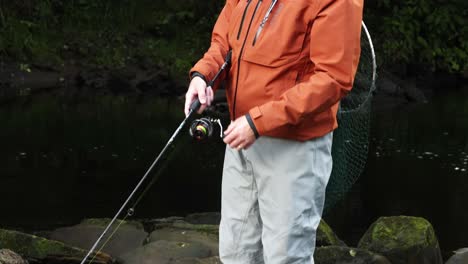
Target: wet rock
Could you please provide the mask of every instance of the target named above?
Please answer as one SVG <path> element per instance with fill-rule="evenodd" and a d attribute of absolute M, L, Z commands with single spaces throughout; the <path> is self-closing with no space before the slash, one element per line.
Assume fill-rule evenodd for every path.
<path fill-rule="evenodd" d="M 201 259 L 200 259 L 198 264 L 222 264 L 218 256 L 214 257 L 207 258 Z"/>
<path fill-rule="evenodd" d="M 79 224 L 71 227 L 60 228 L 52 232 L 50 236 L 52 239 L 60 241 L 70 245 L 86 249 L 90 249 L 95 242 L 102 233 L 107 225 L 110 221 L 110 219 L 88 219 L 83 221 Z M 144 230 L 142 224 L 138 222 L 124 221 L 113 235 L 111 239 L 102 251 L 107 253 L 114 257 L 118 257 L 139 247 L 142 246 L 148 234 Z M 113 231 L 112 227 L 101 241 L 106 241 L 109 236 Z M 119 225 L 119 221 L 115 221 L 114 226 Z"/>
<path fill-rule="evenodd" d="M 107 87 L 115 94 L 127 94 L 132 92 L 135 90 L 133 90 L 131 82 L 123 76 L 122 76 L 115 74 L 111 74 L 108 79 L 107 83 Z"/>
<path fill-rule="evenodd" d="M 108 75 L 106 72 L 98 70 L 85 70 L 87 71 L 80 72 L 76 77 L 76 82 L 78 86 L 83 87 L 81 86 L 97 89 L 105 89 L 107 84 Z"/>
<path fill-rule="evenodd" d="M 21 256 L 12 251 L 8 249 L 0 249 L 0 264 L 28 264 L 28 261 L 24 260 Z"/>
<path fill-rule="evenodd" d="M 105 227 L 108 225 L 111 219 L 109 218 L 89 218 L 91 219 L 86 219 L 82 220 L 80 224 L 87 225 L 94 225 L 98 226 Z M 133 227 L 138 230 L 144 230 L 144 228 L 143 224 L 137 221 L 130 221 L 126 220 L 120 225 L 123 226 L 129 226 Z M 118 223 L 119 219 L 115 222 Z"/>
<path fill-rule="evenodd" d="M 377 87 L 375 96 L 373 102 L 373 110 L 381 111 L 416 103 L 427 103 L 433 94 L 433 91 L 427 87 L 427 82 L 422 82 L 415 78 L 411 79 L 403 80 L 392 74 L 387 72 L 380 75 L 375 86 Z"/>
<path fill-rule="evenodd" d="M 143 93 L 158 96 L 167 96 L 180 95 L 185 93 L 188 87 L 187 83 L 180 81 L 175 80 L 171 77 L 167 71 L 160 69 L 155 70 L 146 72 L 139 77 L 136 83 L 136 88 Z"/>
<path fill-rule="evenodd" d="M 367 249 L 385 256 L 394 264 L 438 264 L 442 263 L 442 258 L 440 248 L 432 225 L 425 219 L 416 217 L 400 216 L 395 217 L 382 217 L 373 223 L 361 239 L 359 243 L 359 248 Z"/>
<path fill-rule="evenodd" d="M 206 258 L 210 256 L 210 250 L 200 244 L 193 242 L 188 243 L 184 242 L 178 242 L 161 240 L 147 244 L 128 253 L 118 258 L 118 262 L 124 264 L 152 264 L 156 263 L 161 264 L 178 263 L 184 259 L 191 258 Z"/>
<path fill-rule="evenodd" d="M 154 242 L 162 240 L 176 242 L 197 243 L 201 245 L 206 248 L 210 252 L 209 256 L 214 256 L 218 255 L 218 236 L 214 234 L 193 230 L 189 230 L 176 228 L 172 228 L 166 227 L 167 228 L 158 229 L 151 233 L 149 237 L 149 242 Z"/>
<path fill-rule="evenodd" d="M 383 256 L 374 253 L 367 250 L 362 249 L 345 247 L 335 246 L 327 246 L 325 247 L 320 247 L 316 249 L 314 255 L 314 259 L 316 264 L 375 264 L 392 264 L 388 259 Z"/>
<path fill-rule="evenodd" d="M 346 246 L 346 244 L 338 238 L 329 225 L 323 220 L 321 220 L 320 224 L 317 230 L 316 241 L 316 245 L 317 247 L 328 246 L 333 246 L 331 245 L 338 246 Z"/>
<path fill-rule="evenodd" d="M 0 229 L 0 248 L 7 248 L 13 250 L 28 260 L 39 261 L 43 263 L 60 263 L 61 260 L 68 260 L 64 263 L 80 263 L 88 251 L 66 245 L 62 242 L 54 241 L 39 237 L 15 231 Z M 100 253 L 96 256 L 94 263 L 105 264 L 112 263 L 111 257 L 106 254 Z"/>
<path fill-rule="evenodd" d="M 171 223 L 155 223 L 154 226 L 154 230 L 164 228 L 166 227 L 179 229 L 184 230 L 192 230 L 200 232 L 205 233 L 216 235 L 218 235 L 219 231 L 219 226 L 217 225 L 201 224 L 191 224 L 184 221 L 179 220 Z"/>
<path fill-rule="evenodd" d="M 403 92 L 406 99 L 411 102 L 426 103 L 427 103 L 427 99 L 425 95 L 422 90 L 418 88 L 414 82 L 408 82 L 403 84 Z"/>
<path fill-rule="evenodd" d="M 388 95 L 398 95 L 400 92 L 401 88 L 399 84 L 390 78 L 386 76 L 381 76 L 381 77 L 377 79 L 377 81 L 376 85 L 378 88 L 378 92 L 384 93 Z"/>
<path fill-rule="evenodd" d="M 144 224 L 149 225 L 160 226 L 171 225 L 176 222 L 184 221 L 184 219 L 183 217 L 175 216 L 171 216 L 171 217 L 155 219 L 151 219 Z"/>
<path fill-rule="evenodd" d="M 218 212 L 206 212 L 202 213 L 197 213 L 191 214 L 186 216 L 184 220 L 185 221 L 191 224 L 202 224 L 219 225 L 221 218 L 221 214 Z"/>
<path fill-rule="evenodd" d="M 448 260 L 445 264 L 464 264 L 468 263 L 468 248 L 462 248 L 464 249 L 460 249 L 453 252 L 456 253 L 451 257 Z"/>
<path fill-rule="evenodd" d="M 61 75 L 55 72 L 37 71 L 33 70 L 30 72 L 16 72 L 16 76 L 13 79 L 12 86 L 17 88 L 19 91 L 28 90 L 32 93 L 42 90 L 47 89 L 60 87 L 60 79 Z"/>
<path fill-rule="evenodd" d="M 199 259 L 201 258 L 187 258 L 177 259 L 169 263 L 174 264 L 222 264 L 218 256 L 215 257 L 205 258 Z"/>

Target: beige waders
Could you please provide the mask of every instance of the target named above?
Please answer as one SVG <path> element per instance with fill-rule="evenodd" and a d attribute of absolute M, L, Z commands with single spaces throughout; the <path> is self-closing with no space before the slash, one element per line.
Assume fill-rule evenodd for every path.
<path fill-rule="evenodd" d="M 326 186 L 332 169 L 332 159 L 331 154 L 332 132 L 323 137 L 303 142 L 266 137 L 260 137 L 249 149 L 238 151 L 227 146 L 225 156 L 222 186 L 222 217 L 220 227 L 220 260 L 225 264 L 314 264 L 313 255 L 315 247 L 316 230 L 320 222 L 324 204 Z"/>

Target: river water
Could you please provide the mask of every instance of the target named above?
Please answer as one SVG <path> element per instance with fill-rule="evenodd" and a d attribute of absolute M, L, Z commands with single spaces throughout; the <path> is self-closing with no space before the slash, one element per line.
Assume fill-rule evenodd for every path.
<path fill-rule="evenodd" d="M 113 96 L 98 96 L 79 100 L 50 95 L 35 95 L 34 99 L 25 98 L 0 107 L 0 180 L 1 200 L 0 226 L 30 231 L 48 229 L 78 223 L 82 218 L 97 217 L 112 217 L 182 120 L 182 101 L 175 99 L 147 99 Z M 361 177 L 346 198 L 333 209 L 325 218 L 345 241 L 354 246 L 370 224 L 381 215 L 409 215 L 425 217 L 433 224 L 442 248 L 446 250 L 468 246 L 468 194 L 468 95 L 457 91 L 435 96 L 431 103 L 399 106 L 382 111 L 374 111 L 372 115 L 370 148 L 367 165 Z M 202 143 L 192 141 L 184 129 L 171 148 L 170 154 L 150 177 L 158 177 L 158 181 L 150 187 L 136 207 L 135 218 L 152 218 L 206 211 L 218 211 L 224 145 L 217 137 Z"/>

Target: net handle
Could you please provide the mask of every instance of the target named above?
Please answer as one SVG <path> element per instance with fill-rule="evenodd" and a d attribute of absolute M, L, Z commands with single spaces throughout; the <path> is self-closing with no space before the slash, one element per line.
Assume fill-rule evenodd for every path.
<path fill-rule="evenodd" d="M 376 57 L 374 47 L 371 36 L 366 26 L 363 20 L 362 22 L 362 26 L 367 37 L 369 42 L 372 58 L 373 69 L 372 76 L 372 83 L 370 91 L 370 93 L 374 92 L 376 88 L 375 84 L 376 80 L 376 74 L 377 68 Z"/>
<path fill-rule="evenodd" d="M 376 56 L 371 36 L 363 20 L 362 23 L 362 28 L 363 28 L 369 43 L 371 53 L 372 61 L 372 81 L 371 86 L 368 93 L 366 97 L 360 105 L 356 107 L 356 108 L 348 110 L 344 110 L 341 108 L 341 104 L 339 105 L 338 114 L 343 114 L 356 111 L 356 110 L 361 108 L 362 106 L 366 104 L 369 99 L 373 97 L 373 93 L 376 89 L 376 85 L 375 84 L 377 76 L 377 69 Z"/>

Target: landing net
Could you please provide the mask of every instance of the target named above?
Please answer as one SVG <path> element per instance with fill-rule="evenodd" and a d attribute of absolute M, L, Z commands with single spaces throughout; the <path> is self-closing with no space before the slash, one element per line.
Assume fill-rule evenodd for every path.
<path fill-rule="evenodd" d="M 361 46 L 361 51 L 360 60 L 352 91 L 341 101 L 337 117 L 339 126 L 334 132 L 333 147 L 332 145 L 333 166 L 332 173 L 327 188 L 325 204 L 325 211 L 330 210 L 351 188 L 362 172 L 366 163 L 368 153 L 370 124 L 371 102 L 375 88 L 376 74 L 376 62 L 374 50 L 371 37 L 364 22 L 362 23 Z"/>

